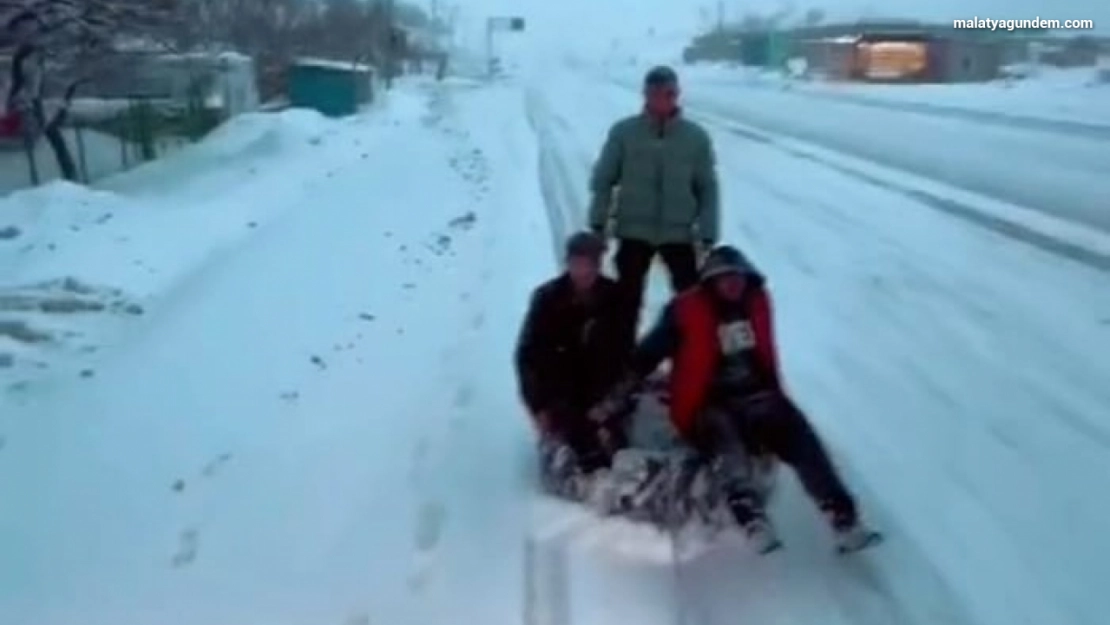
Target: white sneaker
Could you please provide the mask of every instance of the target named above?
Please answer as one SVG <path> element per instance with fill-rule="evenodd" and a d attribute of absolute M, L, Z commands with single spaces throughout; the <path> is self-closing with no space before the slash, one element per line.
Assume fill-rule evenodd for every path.
<path fill-rule="evenodd" d="M 776 532 L 772 524 L 766 519 L 758 519 L 749 523 L 743 528 L 748 542 L 752 549 L 761 555 L 767 554 L 782 548 L 783 545 Z"/>

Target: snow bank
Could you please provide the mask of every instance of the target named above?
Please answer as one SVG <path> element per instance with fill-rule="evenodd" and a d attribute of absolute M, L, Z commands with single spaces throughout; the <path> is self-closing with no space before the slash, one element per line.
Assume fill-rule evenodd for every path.
<path fill-rule="evenodd" d="M 206 260 L 231 247 L 283 212 L 307 207 L 306 193 L 321 186 L 335 160 L 316 156 L 352 124 L 369 122 L 359 119 L 331 121 L 311 111 L 291 110 L 275 114 L 246 114 L 229 121 L 204 140 L 170 156 L 108 179 L 95 190 L 60 181 L 0 198 L 0 385 L 25 382 L 65 361 L 72 373 L 86 370 L 88 357 L 104 345 L 124 320 L 142 314 L 158 296 L 165 293 Z M 355 145 L 337 152 L 350 161 L 363 157 L 369 146 Z"/>
<path fill-rule="evenodd" d="M 215 130 L 201 142 L 187 146 L 170 157 L 156 160 L 103 182 L 101 187 L 129 194 L 155 194 L 162 197 L 169 189 L 176 193 L 191 188 L 208 192 L 239 185 L 245 177 L 268 173 L 263 167 L 289 161 L 291 154 L 312 144 L 319 144 L 326 134 L 338 132 L 337 124 L 314 111 L 302 109 L 290 109 L 277 113 L 249 113 L 233 118 Z"/>

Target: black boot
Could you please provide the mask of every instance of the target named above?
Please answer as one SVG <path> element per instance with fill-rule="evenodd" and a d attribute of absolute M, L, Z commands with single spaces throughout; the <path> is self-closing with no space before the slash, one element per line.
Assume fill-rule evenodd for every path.
<path fill-rule="evenodd" d="M 726 497 L 726 502 L 735 519 L 744 532 L 752 548 L 759 554 L 765 554 L 778 550 L 783 546 L 772 523 L 760 505 L 758 493 L 747 489 L 734 491 Z"/>

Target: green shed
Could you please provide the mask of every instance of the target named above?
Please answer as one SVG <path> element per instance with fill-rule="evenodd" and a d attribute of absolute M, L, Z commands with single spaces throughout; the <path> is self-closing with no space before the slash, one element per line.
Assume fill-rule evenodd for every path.
<path fill-rule="evenodd" d="M 742 65 L 777 69 L 785 66 L 789 50 L 789 40 L 785 33 L 778 31 L 752 31 L 741 34 L 740 61 Z"/>
<path fill-rule="evenodd" d="M 373 95 L 373 70 L 368 66 L 350 63 L 313 59 L 299 59 L 290 66 L 288 77 L 288 94 L 290 106 L 313 109 L 329 117 L 338 117 L 355 114 L 361 106 L 370 102 Z"/>

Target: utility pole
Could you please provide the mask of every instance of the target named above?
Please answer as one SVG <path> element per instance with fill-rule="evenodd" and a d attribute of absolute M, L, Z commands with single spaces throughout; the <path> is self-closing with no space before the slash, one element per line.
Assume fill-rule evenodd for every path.
<path fill-rule="evenodd" d="M 395 0 L 385 0 L 386 43 L 385 64 L 385 86 L 387 90 L 391 90 L 393 83 L 393 74 L 395 70 L 397 46 L 396 35 L 397 35 L 395 15 Z"/>
<path fill-rule="evenodd" d="M 717 28 L 718 32 L 722 32 L 724 29 L 725 11 L 724 0 L 718 0 L 717 5 Z"/>

